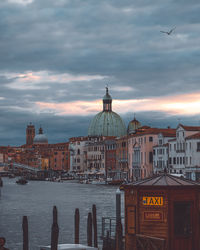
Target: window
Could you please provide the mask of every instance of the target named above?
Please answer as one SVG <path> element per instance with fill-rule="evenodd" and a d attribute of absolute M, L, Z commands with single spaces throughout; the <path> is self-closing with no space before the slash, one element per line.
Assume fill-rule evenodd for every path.
<path fill-rule="evenodd" d="M 153 142 L 153 137 L 151 135 L 149 138 L 149 142 Z"/>
<path fill-rule="evenodd" d="M 153 153 L 151 152 L 149 152 L 149 163 L 152 163 L 153 161 Z"/>
<path fill-rule="evenodd" d="M 174 157 L 173 160 L 173 164 L 176 164 L 176 157 Z"/>
<path fill-rule="evenodd" d="M 159 139 L 159 145 L 162 145 L 162 139 Z"/>

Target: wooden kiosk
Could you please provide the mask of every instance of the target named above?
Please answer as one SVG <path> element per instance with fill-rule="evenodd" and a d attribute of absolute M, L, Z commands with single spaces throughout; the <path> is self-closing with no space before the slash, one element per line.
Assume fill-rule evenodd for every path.
<path fill-rule="evenodd" d="M 125 250 L 200 250 L 200 184 L 183 178 L 179 178 L 168 174 L 162 174 L 143 180 L 134 183 L 122 185 L 121 188 L 125 193 Z"/>

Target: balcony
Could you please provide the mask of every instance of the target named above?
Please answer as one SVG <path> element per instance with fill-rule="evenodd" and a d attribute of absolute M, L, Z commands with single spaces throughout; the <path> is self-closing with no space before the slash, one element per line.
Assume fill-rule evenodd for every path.
<path fill-rule="evenodd" d="M 121 163 L 127 163 L 128 161 L 128 159 L 124 158 L 123 159 L 119 159 L 118 162 Z"/>
<path fill-rule="evenodd" d="M 180 150 L 176 150 L 176 153 L 185 153 L 185 149 L 178 149 Z"/>

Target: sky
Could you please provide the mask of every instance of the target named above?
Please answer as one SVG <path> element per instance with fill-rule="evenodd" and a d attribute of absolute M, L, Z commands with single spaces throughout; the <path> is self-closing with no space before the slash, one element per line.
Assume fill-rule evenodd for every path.
<path fill-rule="evenodd" d="M 40 124 L 51 143 L 64 142 L 75 136 L 87 136 L 88 128 L 93 117 L 102 110 L 102 99 L 105 93 L 105 86 L 109 86 L 109 92 L 113 99 L 113 110 L 119 114 L 127 126 L 134 116 L 143 124 L 155 127 L 165 127 L 170 126 L 176 128 L 179 123 L 190 125 L 200 126 L 200 2 L 196 0 L 133 0 L 36 0 L 0 0 L 0 145 L 21 145 L 25 143 L 25 134 L 26 126 L 31 122 L 35 125 L 37 134 Z M 174 29 L 170 35 L 159 31 L 169 31 Z"/>

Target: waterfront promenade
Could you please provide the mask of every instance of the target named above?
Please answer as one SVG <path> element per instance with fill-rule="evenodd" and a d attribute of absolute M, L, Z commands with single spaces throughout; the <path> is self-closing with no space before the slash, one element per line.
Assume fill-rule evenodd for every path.
<path fill-rule="evenodd" d="M 15 183 L 16 179 L 3 178 L 4 183 L 0 200 L 0 234 L 7 238 L 7 246 L 13 250 L 22 250 L 22 215 L 28 215 L 29 226 L 30 250 L 36 250 L 38 245 L 49 245 L 50 241 L 52 217 L 52 209 L 55 204 L 58 209 L 58 221 L 60 229 L 59 239 L 59 243 L 74 243 L 74 216 L 75 208 L 80 208 L 80 243 L 86 244 L 87 240 L 86 234 L 87 216 L 92 209 L 92 205 L 96 204 L 97 210 L 98 236 L 101 236 L 101 217 L 115 216 L 115 195 L 117 187 L 116 186 L 83 184 L 75 183 L 68 181 L 62 183 L 54 182 L 31 181 L 26 185 L 18 185 Z M 97 240 L 101 243 L 100 239 Z"/>

